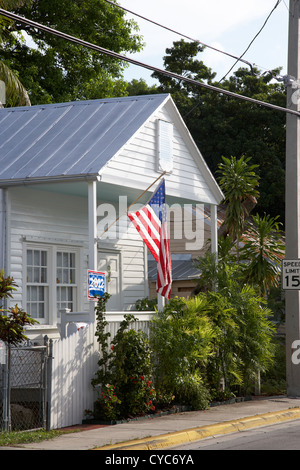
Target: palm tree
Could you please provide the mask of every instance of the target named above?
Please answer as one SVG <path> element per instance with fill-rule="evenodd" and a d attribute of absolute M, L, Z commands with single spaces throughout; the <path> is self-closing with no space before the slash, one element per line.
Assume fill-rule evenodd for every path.
<path fill-rule="evenodd" d="M 225 196 L 225 203 L 227 204 L 225 216 L 225 224 L 231 239 L 237 241 L 237 255 L 239 261 L 239 245 L 241 236 L 243 232 L 246 219 L 249 215 L 246 202 L 250 198 L 255 198 L 259 196 L 259 192 L 256 188 L 259 183 L 259 179 L 254 170 L 259 166 L 255 165 L 247 165 L 250 159 L 243 156 L 239 159 L 233 156 L 229 158 L 222 157 L 224 163 L 220 163 L 218 173 L 220 173 L 219 184 Z"/>
<path fill-rule="evenodd" d="M 5 93 L 0 93 L 0 107 L 2 107 L 6 104 L 12 106 L 29 106 L 31 105 L 29 97 L 27 91 L 18 78 L 8 66 L 2 61 L 0 61 L 0 82 L 3 82 L 5 85 Z M 26 2 L 26 0 L 0 0 L 0 7 L 7 10 L 15 8 Z M 4 35 L 7 33 L 6 28 L 8 20 L 4 20 L 0 15 L 0 44 L 4 42 Z"/>
<path fill-rule="evenodd" d="M 278 286 L 280 281 L 280 270 L 282 258 L 284 257 L 284 245 L 282 239 L 281 224 L 277 222 L 278 217 L 273 218 L 269 216 L 260 217 L 258 214 L 256 216 L 252 216 L 252 220 L 248 225 L 247 229 L 244 234 L 245 244 L 241 251 L 241 256 L 246 262 L 244 270 L 245 278 L 248 283 L 258 286 L 261 295 L 266 295 L 272 286 Z"/>
<path fill-rule="evenodd" d="M 0 106 L 3 105 L 8 104 L 11 106 L 29 106 L 31 105 L 29 97 L 27 92 L 25 88 L 17 77 L 9 68 L 5 63 L 0 61 L 0 79 L 5 85 L 5 98 L 2 104 L 0 101 Z M 1 101 L 1 95 L 0 98 Z"/>

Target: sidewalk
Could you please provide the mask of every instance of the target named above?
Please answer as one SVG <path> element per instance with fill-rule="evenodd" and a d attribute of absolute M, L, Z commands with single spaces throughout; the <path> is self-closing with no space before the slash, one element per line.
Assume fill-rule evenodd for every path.
<path fill-rule="evenodd" d="M 260 398 L 242 402 L 212 407 L 208 410 L 177 413 L 150 419 L 141 420 L 109 426 L 88 426 L 86 430 L 62 435 L 52 440 L 23 445 L 16 449 L 23 450 L 135 450 L 161 450 L 187 442 L 225 433 L 242 431 L 251 428 L 300 418 L 300 398 L 289 398 L 281 396 L 279 397 Z M 0 450 L 8 450 L 13 448 L 0 447 Z"/>

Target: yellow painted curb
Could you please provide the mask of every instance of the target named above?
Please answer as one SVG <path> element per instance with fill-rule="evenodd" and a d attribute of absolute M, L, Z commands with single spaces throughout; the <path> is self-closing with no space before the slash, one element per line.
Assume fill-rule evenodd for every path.
<path fill-rule="evenodd" d="M 253 428 L 282 422 L 295 419 L 300 418 L 300 408 L 295 408 L 263 414 L 215 424 L 199 427 L 192 428 L 177 432 L 164 434 L 159 436 L 130 441 L 96 448 L 93 450 L 160 450 L 177 445 L 191 442 L 217 435 L 225 434 L 242 431 Z"/>

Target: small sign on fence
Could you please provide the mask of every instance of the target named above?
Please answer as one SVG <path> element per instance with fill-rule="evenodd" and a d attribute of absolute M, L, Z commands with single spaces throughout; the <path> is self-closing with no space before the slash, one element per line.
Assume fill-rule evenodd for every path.
<path fill-rule="evenodd" d="M 88 270 L 88 299 L 91 300 L 96 300 L 98 296 L 102 297 L 104 295 L 105 291 L 105 273 L 96 271 Z"/>

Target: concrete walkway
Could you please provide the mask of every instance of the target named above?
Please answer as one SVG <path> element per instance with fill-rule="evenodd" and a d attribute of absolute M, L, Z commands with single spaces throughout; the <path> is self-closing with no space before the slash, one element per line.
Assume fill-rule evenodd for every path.
<path fill-rule="evenodd" d="M 22 445 L 14 448 L 20 450 L 102 450 L 107 451 L 114 450 L 162 450 L 176 445 L 226 433 L 242 431 L 253 427 L 264 426 L 289 420 L 300 419 L 300 398 L 289 398 L 282 396 L 275 397 L 255 399 L 238 403 L 216 406 L 204 411 L 183 412 L 149 419 L 145 419 L 109 426 L 89 426 L 78 432 L 64 434 L 52 440 Z M 12 448 L 0 447 L 0 450 L 8 450 Z"/>

